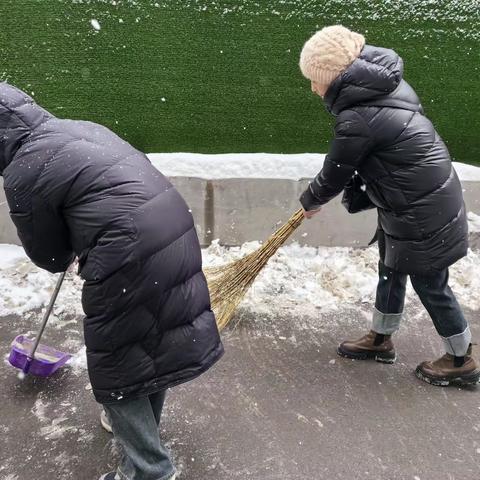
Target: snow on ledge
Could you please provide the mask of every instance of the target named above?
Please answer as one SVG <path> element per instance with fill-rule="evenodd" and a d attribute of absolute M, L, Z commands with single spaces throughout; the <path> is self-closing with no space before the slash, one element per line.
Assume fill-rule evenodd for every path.
<path fill-rule="evenodd" d="M 147 155 L 154 166 L 168 177 L 193 177 L 205 179 L 254 178 L 288 179 L 292 180 L 309 179 L 315 177 L 322 167 L 325 158 L 324 154 L 305 153 L 301 154 L 271 154 L 263 153 L 231 154 L 161 153 L 152 153 Z M 480 167 L 473 166 L 460 163 L 453 163 L 462 181 L 480 181 Z"/>
<path fill-rule="evenodd" d="M 471 165 L 455 162 L 453 164 L 459 176 L 461 181 L 465 181 L 480 182 L 480 167 L 478 167 Z"/>
<path fill-rule="evenodd" d="M 244 178 L 268 178 L 297 180 L 303 178 L 313 178 L 318 172 L 323 164 L 325 155 L 317 154 L 290 154 L 292 155 L 259 153 L 249 154 L 207 154 L 185 153 L 158 153 L 148 155 L 153 165 L 165 175 L 170 177 L 181 176 L 209 179 Z"/>

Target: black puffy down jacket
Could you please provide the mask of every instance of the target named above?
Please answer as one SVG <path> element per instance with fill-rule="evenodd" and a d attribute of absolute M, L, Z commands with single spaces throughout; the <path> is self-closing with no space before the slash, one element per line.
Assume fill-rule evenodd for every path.
<path fill-rule="evenodd" d="M 362 178 L 369 198 L 378 209 L 381 256 L 387 266 L 403 273 L 429 275 L 448 267 L 466 254 L 468 249 L 468 229 L 461 185 L 450 158 L 447 148 L 429 120 L 425 117 L 417 95 L 403 79 L 403 61 L 394 51 L 366 45 L 356 60 L 331 84 L 324 98 L 327 109 L 336 116 L 335 137 L 332 142 L 322 170 L 299 200 L 307 211 L 326 203 L 341 192 L 356 170 Z"/>
<path fill-rule="evenodd" d="M 85 313 L 84 330 L 90 379 L 96 399 L 103 404 L 155 392 L 192 379 L 208 369 L 224 353 L 210 304 L 208 288 L 202 270 L 201 252 L 192 216 L 182 197 L 163 175 L 152 166 L 147 157 L 104 127 L 89 122 L 58 119 L 40 107 L 25 93 L 3 82 L 0 89 L 0 169 L 12 218 L 27 254 L 40 267 L 56 273 L 65 270 L 77 254 L 79 258 L 81 276 L 85 280 L 82 297 Z"/>

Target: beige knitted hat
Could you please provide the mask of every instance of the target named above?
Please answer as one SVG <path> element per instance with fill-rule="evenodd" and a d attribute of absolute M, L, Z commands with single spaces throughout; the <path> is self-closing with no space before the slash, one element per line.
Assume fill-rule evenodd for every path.
<path fill-rule="evenodd" d="M 353 32 L 343 26 L 337 25 L 326 27 L 314 34 L 305 44 L 302 50 L 300 58 L 300 69 L 305 77 L 321 84 L 328 85 L 339 75 L 359 56 L 361 51 L 365 44 L 365 38 L 360 34 Z"/>

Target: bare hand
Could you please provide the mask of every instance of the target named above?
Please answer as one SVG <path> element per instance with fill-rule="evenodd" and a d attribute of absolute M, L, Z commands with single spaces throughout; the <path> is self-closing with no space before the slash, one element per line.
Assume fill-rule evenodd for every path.
<path fill-rule="evenodd" d="M 303 212 L 305 218 L 307 219 L 311 219 L 314 215 L 320 212 L 322 208 L 320 206 L 320 208 L 313 210 L 306 211 L 305 208 Z"/>

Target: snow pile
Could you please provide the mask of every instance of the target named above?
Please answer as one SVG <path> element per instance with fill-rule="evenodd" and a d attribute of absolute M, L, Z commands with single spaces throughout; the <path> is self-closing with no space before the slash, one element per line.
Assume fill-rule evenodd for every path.
<path fill-rule="evenodd" d="M 45 306 L 49 301 L 58 276 L 37 268 L 28 258 L 21 247 L 10 245 L 0 245 L 0 316 L 12 314 L 21 315 L 25 313 Z M 54 325 L 58 315 L 69 313 L 76 315 L 82 312 L 80 292 L 82 281 L 78 276 L 69 273 L 60 292 L 51 322 Z"/>
<path fill-rule="evenodd" d="M 324 312 L 335 311 L 354 303 L 371 301 L 375 289 L 377 277 L 376 268 L 378 260 L 376 249 L 372 248 L 363 250 L 337 247 L 321 248 L 301 247 L 295 243 L 281 248 L 257 278 L 242 304 L 242 308 L 265 315 L 286 313 L 294 308 L 297 315 L 317 316 L 320 311 Z M 249 242 L 240 247 L 223 247 L 216 242 L 204 251 L 204 267 L 215 266 L 230 262 L 246 255 L 259 247 L 259 242 Z"/>
<path fill-rule="evenodd" d="M 361 302 L 374 302 L 377 279 L 378 250 L 375 246 L 365 249 L 355 249 L 344 247 L 303 247 L 293 244 L 282 248 L 270 261 L 258 277 L 240 307 L 258 314 L 275 315 L 294 311 L 297 316 L 317 316 L 321 313 L 336 311 L 348 307 L 353 308 Z M 480 309 L 480 298 L 472 293 L 480 291 L 480 251 L 470 251 L 469 255 L 451 268 L 451 285 L 462 305 L 474 310 Z M 249 242 L 240 247 L 226 248 L 215 242 L 204 253 L 204 263 L 206 267 L 219 265 L 238 259 L 251 252 L 261 245 L 257 242 Z"/>
<path fill-rule="evenodd" d="M 5 269 L 14 266 L 20 260 L 25 259 L 25 254 L 22 248 L 15 245 L 3 244 L 1 247 L 0 268 Z"/>
<path fill-rule="evenodd" d="M 242 308 L 267 315 L 276 315 L 294 310 L 297 315 L 316 316 L 321 312 L 337 311 L 349 306 L 353 308 L 361 302 L 374 302 L 378 257 L 377 248 L 357 249 L 342 247 L 301 247 L 297 243 L 281 248 L 259 275 L 242 304 Z M 22 248 L 11 245 L 0 245 L 0 316 L 19 315 L 44 307 L 48 302 L 58 277 L 34 266 L 25 255 Z M 480 250 L 471 250 L 469 255 L 451 268 L 452 287 L 463 305 L 472 309 L 480 309 L 480 297 L 472 292 L 480 292 Z M 83 314 L 81 299 L 82 280 L 76 274 L 68 273 L 60 292 L 50 324 L 57 328 L 64 328 Z M 204 267 L 221 265 L 242 257 L 260 246 L 260 242 L 250 242 L 238 247 L 224 247 L 215 242 L 203 251 Z M 84 350 L 80 349 L 71 363 L 75 369 L 83 369 L 86 363 Z M 480 216 L 469 213 L 472 228 L 479 228 Z"/>
<path fill-rule="evenodd" d="M 265 178 L 297 180 L 314 178 L 322 167 L 325 158 L 324 154 L 305 153 L 301 154 L 268 154 L 264 153 L 246 154 L 206 154 L 184 153 L 153 153 L 148 155 L 153 165 L 165 175 L 169 177 L 193 177 L 206 179 L 239 178 Z M 453 164 L 462 181 L 480 181 L 480 167 L 458 163 Z"/>

